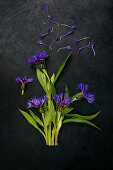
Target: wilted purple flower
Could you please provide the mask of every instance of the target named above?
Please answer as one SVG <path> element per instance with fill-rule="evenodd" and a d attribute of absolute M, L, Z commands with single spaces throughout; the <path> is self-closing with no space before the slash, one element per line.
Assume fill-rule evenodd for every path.
<path fill-rule="evenodd" d="M 73 33 L 74 31 L 77 27 L 74 25 L 75 26 L 70 26 L 65 24 L 61 24 L 62 27 L 62 25 L 67 27 L 71 30 L 69 32 L 61 36 L 60 39 L 61 41 L 61 38 Z"/>
<path fill-rule="evenodd" d="M 59 23 L 58 22 L 54 22 L 53 20 L 53 16 L 49 16 L 48 19 L 49 17 L 48 21 L 51 23 L 56 24 L 59 26 Z"/>
<path fill-rule="evenodd" d="M 74 39 L 74 41 L 76 44 L 76 45 L 80 44 L 78 43 L 89 38 L 91 37 L 85 37 L 78 40 L 76 39 Z"/>
<path fill-rule="evenodd" d="M 47 13 L 48 18 L 49 17 L 48 10 L 49 12 L 48 6 L 44 4 L 42 8 L 43 9 L 45 9 Z"/>
<path fill-rule="evenodd" d="M 58 52 L 62 49 L 72 50 L 72 47 L 71 46 L 68 46 L 60 48 L 56 51 Z"/>
<path fill-rule="evenodd" d="M 48 28 L 47 29 L 47 33 L 41 35 L 40 38 L 41 39 L 43 39 L 46 35 L 50 34 L 53 30 L 53 27 L 52 29 Z M 40 40 L 38 40 L 39 45 L 41 43 L 42 46 L 43 42 Z M 44 43 L 44 45 L 45 45 L 45 44 Z"/>
<path fill-rule="evenodd" d="M 37 42 L 39 45 L 43 45 L 49 48 L 49 45 L 46 44 L 42 42 L 43 41 L 39 39 Z"/>
<path fill-rule="evenodd" d="M 90 43 L 89 44 L 89 48 L 91 48 L 93 52 L 94 56 L 95 59 L 95 54 L 96 56 L 94 48 L 94 43 L 92 42 Z"/>
<path fill-rule="evenodd" d="M 42 52 L 42 53 L 37 54 L 30 59 L 28 59 L 29 64 L 39 64 L 40 65 L 43 61 L 44 59 L 48 57 L 47 53 L 46 52 Z"/>
<path fill-rule="evenodd" d="M 17 77 L 16 80 L 16 82 L 21 84 L 22 94 L 23 95 L 24 94 L 24 90 L 26 86 L 27 85 L 33 81 L 33 78 L 29 78 L 26 76 L 22 77 L 24 78 Z"/>
<path fill-rule="evenodd" d="M 57 36 L 55 40 L 50 44 L 49 49 L 53 49 L 51 47 L 59 38 L 59 36 Z"/>
<path fill-rule="evenodd" d="M 89 44 L 87 46 L 83 47 L 77 49 L 78 53 L 81 53 L 79 52 L 86 48 L 91 48 L 94 54 L 94 59 L 95 57 L 95 53 L 94 46 L 93 42 L 90 43 L 89 41 Z"/>
<path fill-rule="evenodd" d="M 40 98 L 38 98 L 34 97 L 27 102 L 27 108 L 34 108 L 32 107 L 39 108 L 40 109 L 43 105 L 44 103 L 48 101 L 48 99 L 46 95 Z"/>
<path fill-rule="evenodd" d="M 54 99 L 57 104 L 58 102 L 59 107 L 63 107 L 63 106 L 71 104 L 71 97 L 67 97 L 69 96 L 67 94 L 59 93 L 61 94 L 56 94 L 53 96 L 53 100 Z"/>
<path fill-rule="evenodd" d="M 79 87 L 76 89 L 80 89 L 82 92 L 81 93 L 81 97 L 87 99 L 88 103 L 90 103 L 90 104 L 94 102 L 94 95 L 86 91 L 88 91 L 88 85 L 82 84 L 84 83 L 79 83 L 77 86 Z"/>

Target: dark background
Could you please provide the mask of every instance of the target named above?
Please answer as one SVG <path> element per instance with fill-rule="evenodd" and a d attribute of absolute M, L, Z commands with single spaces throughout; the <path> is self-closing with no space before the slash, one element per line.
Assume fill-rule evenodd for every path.
<path fill-rule="evenodd" d="M 107 0 L 48 0 L 48 2 L 43 0 L 1 0 L 0 3 L 0 71 L 0 97 L 1 101 L 0 122 L 0 170 L 53 170 L 107 170 L 113 170 L 113 126 L 112 122 L 113 116 L 113 63 L 113 56 L 112 52 L 113 46 L 113 1 Z M 61 44 L 58 40 L 53 46 L 53 51 L 48 51 L 49 57 L 47 60 L 48 70 L 50 76 L 54 72 L 56 73 L 60 65 L 67 55 L 68 55 L 69 51 L 63 50 L 58 53 L 55 52 L 59 48 L 67 45 L 71 45 L 74 37 L 78 39 L 83 37 L 90 36 L 95 43 L 96 59 L 94 59 L 92 51 L 90 49 L 86 49 L 78 55 L 75 53 L 71 56 L 63 73 L 56 84 L 58 93 L 64 91 L 65 84 L 67 84 L 71 96 L 77 92 L 77 83 L 83 82 L 88 84 L 91 92 L 95 95 L 95 102 L 91 105 L 85 101 L 81 101 L 74 104 L 75 109 L 75 113 L 90 115 L 101 111 L 101 113 L 93 122 L 101 128 L 101 132 L 87 125 L 74 123 L 65 124 L 62 128 L 59 136 L 58 147 L 47 147 L 43 138 L 40 133 L 29 124 L 18 111 L 18 107 L 26 111 L 26 103 L 31 97 L 35 96 L 39 97 L 44 94 L 44 92 L 36 78 L 35 69 L 28 64 L 27 60 L 33 55 L 47 49 L 47 48 L 37 45 L 37 40 L 41 34 L 46 32 L 46 27 L 40 22 L 44 22 L 48 23 L 46 19 L 46 14 L 42 7 L 45 3 L 49 5 L 50 13 L 56 21 L 70 25 L 77 25 L 77 29 L 73 34 L 62 39 Z M 21 96 L 20 86 L 15 81 L 16 77 L 27 75 L 34 78 L 34 82 L 32 84 L 26 91 L 24 96 Z M 55 39 L 56 35 L 66 32 L 69 30 L 63 27 L 64 26 L 58 28 L 55 24 L 54 26 L 54 32 L 44 40 L 48 44 Z M 82 45 L 87 45 L 88 41 L 84 41 Z"/>

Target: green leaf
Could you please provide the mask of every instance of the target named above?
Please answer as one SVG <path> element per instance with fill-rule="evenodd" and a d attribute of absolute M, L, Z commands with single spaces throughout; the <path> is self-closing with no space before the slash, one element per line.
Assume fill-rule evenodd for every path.
<path fill-rule="evenodd" d="M 45 139 L 45 134 L 43 132 L 38 126 L 36 121 L 26 112 L 19 109 L 19 110 L 22 114 L 32 126 L 34 126 L 39 132 L 40 130 L 40 132 L 44 137 Z"/>
<path fill-rule="evenodd" d="M 51 78 L 51 81 L 54 86 L 55 76 L 55 75 L 54 72 Z"/>
<path fill-rule="evenodd" d="M 44 112 L 47 112 L 47 104 L 46 101 L 43 105 Z"/>
<path fill-rule="evenodd" d="M 50 112 L 52 120 L 53 120 L 53 124 L 55 124 L 56 114 L 56 113 L 53 102 L 54 101 L 50 100 L 48 102 L 48 111 Z"/>
<path fill-rule="evenodd" d="M 65 95 L 66 93 L 69 97 L 69 91 L 67 87 L 67 85 L 65 85 Z"/>
<path fill-rule="evenodd" d="M 72 111 L 74 108 L 70 107 L 68 108 L 66 108 L 60 113 L 65 114 L 66 114 Z M 69 113 L 69 115 L 70 115 L 70 114 Z"/>
<path fill-rule="evenodd" d="M 68 59 L 72 53 L 71 51 L 69 54 L 63 62 L 60 67 L 56 75 L 54 83 L 55 83 L 62 71 Z"/>
<path fill-rule="evenodd" d="M 93 115 L 88 116 L 84 116 L 77 114 L 66 114 L 66 116 L 71 117 L 75 117 L 84 119 L 89 120 L 91 120 L 98 116 L 100 112 L 97 113 Z"/>
<path fill-rule="evenodd" d="M 42 121 L 29 109 L 29 111 L 32 116 L 35 120 L 37 122 L 43 127 L 44 126 Z"/>
<path fill-rule="evenodd" d="M 38 66 L 38 64 L 36 67 L 37 77 L 41 85 L 46 93 L 48 92 L 47 89 L 47 82 L 46 75 L 42 72 Z"/>
<path fill-rule="evenodd" d="M 101 129 L 91 122 L 90 121 L 78 118 L 72 118 L 70 119 L 65 119 L 63 122 L 63 123 L 74 122 L 87 124 L 92 126 L 100 130 L 101 130 Z"/>
<path fill-rule="evenodd" d="M 81 100 L 82 99 L 81 92 L 76 94 L 72 97 L 71 102 L 73 102 L 79 100 Z"/>
<path fill-rule="evenodd" d="M 48 75 L 46 70 L 44 69 L 42 70 L 46 76 L 48 80 L 49 82 L 50 80 L 50 79 Z"/>
<path fill-rule="evenodd" d="M 48 110 L 45 115 L 44 124 L 44 128 L 48 128 L 47 127 L 51 121 L 52 119 L 52 118 L 51 114 Z"/>
<path fill-rule="evenodd" d="M 50 82 L 51 90 L 52 95 L 56 94 L 56 90 L 54 85 L 52 85 L 54 84 Z"/>

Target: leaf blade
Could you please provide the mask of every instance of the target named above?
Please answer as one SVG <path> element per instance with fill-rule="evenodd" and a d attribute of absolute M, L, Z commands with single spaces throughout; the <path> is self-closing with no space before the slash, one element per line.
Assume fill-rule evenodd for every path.
<path fill-rule="evenodd" d="M 98 129 L 98 130 L 102 130 L 100 128 L 91 122 L 90 121 L 78 118 L 74 118 L 70 119 L 66 119 L 62 122 L 65 123 L 74 122 L 87 124 L 92 126 Z"/>
<path fill-rule="evenodd" d="M 46 139 L 44 132 L 39 128 L 36 122 L 27 112 L 23 111 L 20 109 L 19 110 L 29 123 L 37 129 L 44 137 Z"/>
<path fill-rule="evenodd" d="M 84 116 L 77 114 L 66 114 L 66 116 L 70 117 L 74 117 L 81 118 L 87 120 L 91 120 L 95 118 L 99 115 L 100 111 L 95 114 L 88 116 Z"/>
<path fill-rule="evenodd" d="M 29 111 L 31 115 L 35 120 L 37 122 L 43 127 L 44 126 L 42 121 L 29 109 Z"/>
<path fill-rule="evenodd" d="M 56 75 L 54 82 L 55 83 L 62 71 L 68 59 L 72 53 L 71 51 L 69 54 L 63 62 L 60 67 Z"/>

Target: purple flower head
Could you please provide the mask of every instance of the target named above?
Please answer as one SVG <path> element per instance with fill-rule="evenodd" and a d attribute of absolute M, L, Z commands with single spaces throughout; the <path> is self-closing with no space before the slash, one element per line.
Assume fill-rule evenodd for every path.
<path fill-rule="evenodd" d="M 42 52 L 42 53 L 37 54 L 30 59 L 28 59 L 29 64 L 38 64 L 42 63 L 44 59 L 48 57 L 47 53 L 46 52 Z"/>
<path fill-rule="evenodd" d="M 34 97 L 27 102 L 27 108 L 34 108 L 32 107 L 38 108 L 42 107 L 44 103 L 48 101 L 46 94 L 45 96 L 44 96 L 40 98 L 38 98 Z"/>
<path fill-rule="evenodd" d="M 53 96 L 53 100 L 54 99 L 56 103 L 58 103 L 59 106 L 62 107 L 66 105 L 72 104 L 71 103 L 71 97 L 68 97 L 67 94 L 59 93 L 61 94 L 56 94 Z"/>
<path fill-rule="evenodd" d="M 81 93 L 81 97 L 87 99 L 88 103 L 90 103 L 90 104 L 94 102 L 94 95 L 86 91 L 88 91 L 88 85 L 82 84 L 84 83 L 79 83 L 77 86 L 79 87 L 76 89 L 80 89 L 82 92 Z"/>
<path fill-rule="evenodd" d="M 29 85 L 29 82 L 30 84 L 33 80 L 33 78 L 29 78 L 26 76 L 22 77 L 24 78 L 17 77 L 16 80 L 17 83 L 21 83 L 22 95 L 24 94 L 24 90 L 27 85 Z"/>
<path fill-rule="evenodd" d="M 58 52 L 62 49 L 72 50 L 72 46 L 67 46 L 65 47 L 60 48 L 56 51 Z"/>

